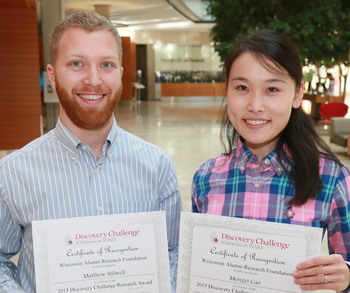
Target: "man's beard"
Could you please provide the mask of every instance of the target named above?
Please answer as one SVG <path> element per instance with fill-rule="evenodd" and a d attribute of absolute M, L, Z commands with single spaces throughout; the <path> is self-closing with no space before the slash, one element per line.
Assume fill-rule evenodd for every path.
<path fill-rule="evenodd" d="M 91 130 L 95 130 L 99 129 L 105 125 L 109 121 L 113 114 L 122 92 L 122 85 L 114 96 L 109 98 L 103 108 L 98 109 L 92 105 L 91 106 L 87 105 L 85 107 L 80 104 L 77 100 L 78 99 L 73 92 L 79 92 L 79 94 L 87 93 L 106 94 L 110 95 L 111 93 L 110 89 L 107 89 L 99 87 L 94 88 L 89 86 L 75 90 L 75 89 L 70 93 L 60 86 L 60 84 L 56 79 L 56 91 L 60 101 L 60 103 L 71 122 L 81 129 Z"/>

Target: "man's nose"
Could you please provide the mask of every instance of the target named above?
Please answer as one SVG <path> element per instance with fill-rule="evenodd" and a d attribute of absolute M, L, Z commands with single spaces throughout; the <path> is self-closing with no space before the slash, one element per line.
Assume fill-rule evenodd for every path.
<path fill-rule="evenodd" d="M 98 69 L 94 68 L 90 68 L 88 71 L 86 76 L 83 81 L 85 83 L 83 84 L 89 85 L 94 87 L 97 86 L 102 85 L 102 80 L 99 73 Z"/>

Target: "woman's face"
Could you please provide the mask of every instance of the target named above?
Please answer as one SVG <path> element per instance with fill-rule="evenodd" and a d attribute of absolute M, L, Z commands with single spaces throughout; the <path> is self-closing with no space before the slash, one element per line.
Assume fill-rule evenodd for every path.
<path fill-rule="evenodd" d="M 282 74 L 280 69 L 270 61 L 266 60 L 270 68 L 275 68 L 276 70 L 268 71 L 253 54 L 246 52 L 239 56 L 233 63 L 231 67 L 227 84 L 228 116 L 233 126 L 244 140 L 247 147 L 261 159 L 275 149 L 279 135 L 286 126 L 290 118 L 292 108 L 296 108 L 300 107 L 303 96 L 303 84 L 297 89 L 294 80 L 286 73 Z"/>

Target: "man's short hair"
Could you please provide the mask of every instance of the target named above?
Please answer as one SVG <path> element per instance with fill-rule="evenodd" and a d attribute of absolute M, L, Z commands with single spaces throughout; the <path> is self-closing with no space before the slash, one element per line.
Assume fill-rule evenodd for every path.
<path fill-rule="evenodd" d="M 54 64 L 56 60 L 58 51 L 59 43 L 63 34 L 67 29 L 74 28 L 80 28 L 88 32 L 93 32 L 99 30 L 105 29 L 111 32 L 115 39 L 117 44 L 118 49 L 118 53 L 120 64 L 122 59 L 122 45 L 120 36 L 117 30 L 109 20 L 96 12 L 92 11 L 80 11 L 69 16 L 65 19 L 58 23 L 54 28 L 51 34 L 50 43 L 50 55 L 51 63 Z"/>

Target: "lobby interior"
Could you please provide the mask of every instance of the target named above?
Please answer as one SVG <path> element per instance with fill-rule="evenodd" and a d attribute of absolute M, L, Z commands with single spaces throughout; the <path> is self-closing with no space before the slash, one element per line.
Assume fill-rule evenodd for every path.
<path fill-rule="evenodd" d="M 201 164 L 212 157 L 220 155 L 223 151 L 220 141 L 220 133 L 222 106 L 225 100 L 222 94 L 214 95 L 167 96 L 162 96 L 156 87 L 153 91 L 149 92 L 147 98 L 137 101 L 137 90 L 133 92 L 130 100 L 120 102 L 115 111 L 117 122 L 122 128 L 162 148 L 172 156 L 176 167 L 184 211 L 191 211 L 191 188 L 192 178 L 195 172 Z M 179 30 L 171 30 L 171 35 L 180 33 L 184 34 L 185 45 L 195 46 L 211 44 L 207 40 L 210 28 L 209 23 L 196 24 L 202 26 L 195 38 L 199 43 L 185 43 L 194 36 L 184 32 L 190 29 L 186 27 Z M 53 127 L 58 115 L 58 103 L 43 104 L 44 114 L 51 117 L 41 117 L 41 133 L 45 133 Z M 329 126 L 316 126 L 318 131 L 343 163 L 350 168 L 350 157 L 346 155 L 346 149 L 329 142 Z M 138 42 L 150 35 L 142 35 L 141 31 L 134 31 L 135 37 L 134 41 Z M 16 149 L 0 149 L 0 159 Z M 157 32 L 153 27 L 154 36 L 160 37 L 165 35 L 167 31 L 162 29 Z M 348 92 L 344 103 L 350 105 L 350 96 Z M 62 3 L 66 1 L 47 0 L 48 6 L 55 1 Z M 168 2 L 159 0 L 149 1 L 154 6 L 157 2 Z M 51 128 L 42 124 L 51 120 Z M 307 110 L 310 105 L 305 101 L 304 105 Z M 154 13 L 159 14 L 162 10 L 155 10 Z M 157 9 L 164 9 L 163 5 Z M 346 117 L 350 118 L 350 112 Z M 40 1 L 35 1 L 40 5 Z M 202 30 L 207 30 L 206 34 Z M 179 40 L 178 45 L 182 45 Z M 184 16 L 180 14 L 179 18 Z"/>
<path fill-rule="evenodd" d="M 178 83 L 179 88 L 190 85 L 199 86 L 204 88 L 190 89 L 182 96 L 178 93 L 172 94 L 172 88 L 163 90 L 168 85 L 175 85 L 170 83 L 155 83 L 154 76 L 164 72 L 168 73 L 180 66 L 183 71 L 189 70 L 198 79 L 198 73 L 209 72 L 220 73 L 222 64 L 213 49 L 210 39 L 210 30 L 214 23 L 207 20 L 203 21 L 203 7 L 195 7 L 196 14 L 191 14 L 191 10 L 182 6 L 177 6 L 179 1 L 152 0 L 127 2 L 114 0 L 98 1 L 109 4 L 96 6 L 93 1 L 69 0 L 48 0 L 44 1 L 36 0 L 21 0 L 26 9 L 36 9 L 37 18 L 40 18 L 41 40 L 43 47 L 40 52 L 40 66 L 44 67 L 49 61 L 47 47 L 49 27 L 52 27 L 57 19 L 81 9 L 99 9 L 115 22 L 118 18 L 124 25 L 118 24 L 118 29 L 121 35 L 127 35 L 131 42 L 148 46 L 154 53 L 142 57 L 147 59 L 151 57 L 153 64 L 149 64 L 142 74 L 147 76 L 147 71 L 152 71 L 151 76 L 144 77 L 146 88 L 139 92 L 133 87 L 126 93 L 131 96 L 121 101 L 115 111 L 118 123 L 124 129 L 144 139 L 161 147 L 171 154 L 177 169 L 178 177 L 185 210 L 191 211 L 190 196 L 192 177 L 201 163 L 212 157 L 219 155 L 222 151 L 220 140 L 221 107 L 224 102 L 223 93 L 220 89 L 220 83 L 210 82 L 209 85 L 204 83 Z M 48 85 L 44 85 L 42 92 L 42 98 L 40 124 L 40 134 L 45 133 L 54 127 L 59 113 L 59 106 L 56 100 L 52 101 L 50 96 L 46 97 Z M 350 161 L 345 148 L 330 143 L 331 148 L 339 157 L 344 164 L 350 167 Z M 325 141 L 329 143 L 329 126 L 321 125 L 317 127 Z M 0 158 L 15 149 L 0 148 Z M 310 102 L 304 101 L 305 111 L 310 111 Z M 189 0 L 183 2 L 194 5 L 201 1 Z M 350 105 L 350 96 L 347 92 L 345 103 Z M 134 65 L 136 74 L 138 74 L 137 68 L 140 64 L 136 60 Z M 137 99 L 138 93 L 142 95 L 141 100 Z M 13 1 L 7 1 L 9 6 L 13 5 Z M 181 60 L 183 53 L 188 57 Z M 19 128 L 27 126 L 22 123 Z M 169 46 L 171 40 L 175 43 Z M 350 117 L 349 111 L 346 117 Z M 10 135 L 16 136 L 16 132 Z"/>
<path fill-rule="evenodd" d="M 38 30 L 39 38 L 38 60 L 40 68 L 44 68 L 49 63 L 48 44 L 50 31 L 55 23 L 66 16 L 78 10 L 93 9 L 109 18 L 118 28 L 119 33 L 130 46 L 131 52 L 123 47 L 123 55 L 130 59 L 123 60 L 124 76 L 130 76 L 129 80 L 123 80 L 123 94 L 122 99 L 115 111 L 118 123 L 124 129 L 166 150 L 173 158 L 177 171 L 185 210 L 190 211 L 190 195 L 192 176 L 201 163 L 212 157 L 219 155 L 223 151 L 220 140 L 221 107 L 225 100 L 220 79 L 222 64 L 218 55 L 213 49 L 210 32 L 214 24 L 205 14 L 205 8 L 200 0 L 137 0 L 133 1 L 111 0 L 100 1 L 64 0 L 19 0 L 16 5 L 10 0 L 1 2 L 3 18 L 11 29 L 17 29 L 17 23 L 10 24 L 10 11 L 36 17 L 37 27 L 33 25 L 33 30 Z M 6 90 L 13 95 L 16 79 L 9 81 L 10 87 L 2 81 L 4 106 L 0 111 L 2 119 L 8 115 L 8 120 L 0 124 L 0 130 L 4 133 L 14 127 L 8 138 L 0 138 L 0 158 L 34 138 L 47 132 L 55 126 L 59 113 L 58 97 L 52 92 L 42 71 L 40 80 L 33 78 L 33 74 L 28 69 L 21 72 L 16 71 L 16 77 L 24 73 L 23 89 L 19 89 L 18 97 L 14 96 L 15 102 L 5 99 Z M 2 147 L 12 140 L 27 134 L 30 130 L 26 120 L 21 120 L 24 116 L 22 108 L 32 109 L 34 104 L 37 117 L 36 133 L 10 148 Z M 6 69 L 18 61 L 4 54 L 10 55 L 16 50 L 20 50 L 17 55 L 23 56 L 26 47 L 17 45 L 6 48 L 0 53 L 0 57 Z M 40 90 L 37 84 L 33 92 L 33 102 L 29 97 L 20 105 L 26 83 L 29 79 L 40 82 Z M 350 161 L 345 148 L 330 143 L 331 148 L 345 165 L 350 166 Z M 329 143 L 329 126 L 316 126 L 325 141 Z M 19 40 L 11 33 L 2 32 L 5 42 L 13 43 Z M 309 101 L 304 101 L 303 106 L 307 112 L 311 112 L 312 106 Z M 136 89 L 135 82 L 144 84 L 145 88 L 140 90 Z M 345 103 L 350 105 L 350 96 L 347 92 Z M 26 36 L 30 34 L 28 30 L 18 32 Z M 6 73 L 1 72 L 4 81 L 7 77 Z M 206 83 L 199 79 L 210 78 Z M 346 117 L 350 117 L 349 111 Z"/>

